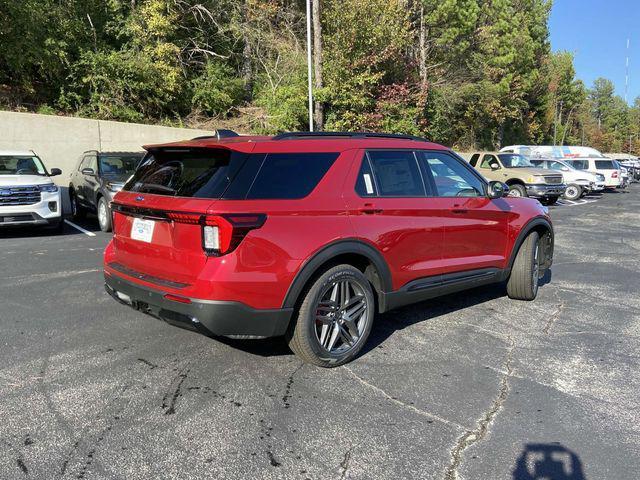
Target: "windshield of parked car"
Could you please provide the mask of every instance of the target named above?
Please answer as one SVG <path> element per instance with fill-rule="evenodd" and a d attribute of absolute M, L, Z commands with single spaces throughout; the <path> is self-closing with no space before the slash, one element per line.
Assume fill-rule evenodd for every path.
<path fill-rule="evenodd" d="M 528 167 L 530 168 L 534 166 L 525 156 L 517 154 L 500 154 L 499 157 L 502 163 L 505 168 L 523 168 Z"/>
<path fill-rule="evenodd" d="M 0 156 L 0 175 L 47 175 L 46 169 L 39 158 L 35 156 Z"/>
<path fill-rule="evenodd" d="M 99 168 L 102 176 L 111 181 L 121 182 L 125 182 L 135 171 L 142 158 L 142 154 L 136 154 L 134 155 L 103 155 L 99 156 Z"/>

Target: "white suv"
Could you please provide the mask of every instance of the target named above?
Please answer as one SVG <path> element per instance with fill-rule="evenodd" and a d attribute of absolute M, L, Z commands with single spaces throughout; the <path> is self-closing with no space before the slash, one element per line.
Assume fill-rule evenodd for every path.
<path fill-rule="evenodd" d="M 7 226 L 36 225 L 49 226 L 62 229 L 62 205 L 60 189 L 53 182 L 50 177 L 62 174 L 61 169 L 53 168 L 49 173 L 39 157 L 32 151 L 0 151 L 0 230 Z"/>
<path fill-rule="evenodd" d="M 577 169 L 570 165 L 566 160 L 548 159 L 529 159 L 532 164 L 539 168 L 561 171 L 564 179 L 567 186 L 564 193 L 564 198 L 571 200 L 576 200 L 586 194 L 603 190 L 605 187 L 605 177 L 601 174 Z"/>
<path fill-rule="evenodd" d="M 605 188 L 610 189 L 620 188 L 622 184 L 622 170 L 617 166 L 615 161 L 604 157 L 590 157 L 588 158 L 580 158 L 564 159 L 564 161 L 574 168 L 581 170 L 585 170 L 590 172 L 602 174 L 605 178 Z"/>

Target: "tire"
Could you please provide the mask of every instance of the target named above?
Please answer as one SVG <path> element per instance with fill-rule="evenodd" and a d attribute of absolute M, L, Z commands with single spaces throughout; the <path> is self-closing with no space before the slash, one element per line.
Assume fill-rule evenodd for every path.
<path fill-rule="evenodd" d="M 507 294 L 512 299 L 531 301 L 536 298 L 538 289 L 538 281 L 540 277 L 540 243 L 539 234 L 534 231 L 528 235 L 520 247 L 516 256 L 507 285 Z"/>
<path fill-rule="evenodd" d="M 526 190 L 524 186 L 519 184 L 512 184 L 514 185 L 509 185 L 510 190 L 509 191 L 508 196 L 515 197 L 527 197 L 527 195 Z"/>
<path fill-rule="evenodd" d="M 71 210 L 72 218 L 76 220 L 81 220 L 85 218 L 86 212 L 84 208 L 80 205 L 74 190 L 70 190 L 70 196 Z"/>
<path fill-rule="evenodd" d="M 343 264 L 334 267 L 321 274 L 305 292 L 294 324 L 292 324 L 287 335 L 289 346 L 294 353 L 305 362 L 322 367 L 336 367 L 351 361 L 363 347 L 370 333 L 375 313 L 375 302 L 371 285 L 362 272 L 350 265 Z M 350 323 L 344 319 L 354 316 Z M 350 307 L 357 297 L 361 299 Z M 353 342 L 348 342 L 349 337 Z"/>
<path fill-rule="evenodd" d="M 106 232 L 111 232 L 112 228 L 112 221 L 110 209 L 106 200 L 105 197 L 100 197 L 97 208 L 97 212 L 98 220 L 101 231 Z"/>
<path fill-rule="evenodd" d="M 559 197 L 557 196 L 551 196 L 553 197 L 548 197 L 545 201 L 546 205 L 553 205 L 557 203 Z"/>
<path fill-rule="evenodd" d="M 566 187 L 563 197 L 564 196 L 565 199 L 573 201 L 577 200 L 582 197 L 583 193 L 584 190 L 579 185 L 571 184 Z"/>

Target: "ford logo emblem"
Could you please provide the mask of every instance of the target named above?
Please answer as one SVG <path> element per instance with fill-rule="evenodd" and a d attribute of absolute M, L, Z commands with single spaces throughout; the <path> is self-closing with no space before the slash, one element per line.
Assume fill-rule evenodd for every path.
<path fill-rule="evenodd" d="M 142 196 L 137 196 L 135 199 L 135 201 L 141 202 L 139 201 L 144 201 L 144 197 Z"/>

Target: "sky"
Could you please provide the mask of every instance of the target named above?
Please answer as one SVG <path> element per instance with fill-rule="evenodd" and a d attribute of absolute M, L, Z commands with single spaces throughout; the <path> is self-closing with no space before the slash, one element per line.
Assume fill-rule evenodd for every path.
<path fill-rule="evenodd" d="M 577 78 L 582 79 L 589 88 L 597 77 L 606 77 L 614 82 L 617 94 L 624 98 L 625 88 L 625 63 L 627 38 L 630 38 L 630 53 L 628 103 L 633 103 L 634 99 L 640 96 L 640 0 L 554 0 L 550 20 L 551 47 L 553 51 L 568 51 L 573 53 Z"/>

